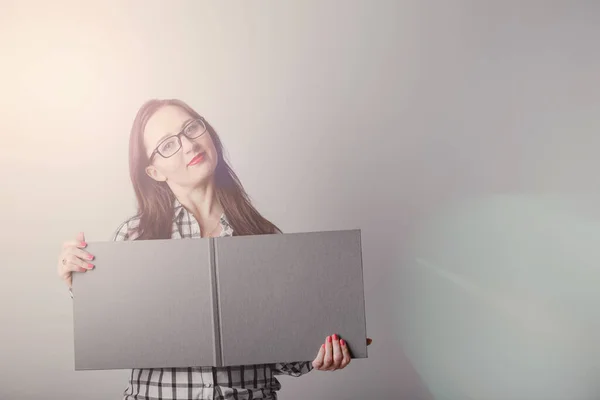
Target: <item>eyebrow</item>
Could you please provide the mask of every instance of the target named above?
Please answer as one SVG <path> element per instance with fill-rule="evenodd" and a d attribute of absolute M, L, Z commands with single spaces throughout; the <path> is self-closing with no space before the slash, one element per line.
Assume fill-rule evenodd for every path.
<path fill-rule="evenodd" d="M 194 120 L 194 118 L 188 118 L 188 119 L 184 121 L 181 125 L 178 133 L 190 122 Z M 162 142 L 162 141 L 168 137 L 175 135 L 174 133 L 165 133 L 157 142 L 157 144 Z"/>

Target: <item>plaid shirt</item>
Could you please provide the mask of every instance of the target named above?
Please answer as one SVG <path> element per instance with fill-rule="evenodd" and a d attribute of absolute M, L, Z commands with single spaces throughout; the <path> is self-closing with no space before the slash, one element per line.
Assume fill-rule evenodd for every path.
<path fill-rule="evenodd" d="M 217 400 L 231 399 L 240 400 L 250 400 L 254 399 L 277 400 L 277 392 L 281 386 L 275 375 L 288 375 L 298 377 L 313 370 L 312 361 L 220 367 L 165 368 L 157 369 L 132 369 L 129 381 L 122 400 L 206 400 L 210 399 Z M 177 200 L 174 205 L 175 211 L 172 234 L 172 239 L 193 238 L 201 238 L 199 223 Z M 136 240 L 135 230 L 139 223 L 139 218 L 134 217 L 121 224 L 114 237 L 114 241 Z M 220 236 L 233 236 L 233 231 L 224 214 L 220 219 L 221 231 Z"/>

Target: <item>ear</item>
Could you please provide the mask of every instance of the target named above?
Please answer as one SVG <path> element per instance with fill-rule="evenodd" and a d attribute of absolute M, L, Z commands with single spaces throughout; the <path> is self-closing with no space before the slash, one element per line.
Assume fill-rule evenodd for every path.
<path fill-rule="evenodd" d="M 150 165 L 145 168 L 145 171 L 148 176 L 152 179 L 159 182 L 163 182 L 167 180 L 167 178 L 158 171 L 155 166 Z"/>

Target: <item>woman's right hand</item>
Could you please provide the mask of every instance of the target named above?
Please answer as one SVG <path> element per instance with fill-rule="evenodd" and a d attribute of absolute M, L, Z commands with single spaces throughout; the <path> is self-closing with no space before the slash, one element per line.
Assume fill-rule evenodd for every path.
<path fill-rule="evenodd" d="M 87 246 L 83 232 L 80 232 L 77 236 L 75 240 L 70 240 L 63 243 L 63 247 L 58 260 L 58 275 L 65 281 L 70 289 L 72 286 L 72 272 L 85 272 L 90 269 L 94 268 L 94 265 L 88 262 L 94 259 L 94 256 L 83 249 Z"/>

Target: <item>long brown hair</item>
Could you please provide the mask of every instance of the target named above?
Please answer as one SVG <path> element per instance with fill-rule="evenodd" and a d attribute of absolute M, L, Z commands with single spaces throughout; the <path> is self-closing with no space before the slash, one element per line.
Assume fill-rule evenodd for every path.
<path fill-rule="evenodd" d="M 143 104 L 136 116 L 131 130 L 129 148 L 129 163 L 130 175 L 137 199 L 138 209 L 137 215 L 140 219 L 138 227 L 138 240 L 151 239 L 167 239 L 171 237 L 174 214 L 174 208 L 175 196 L 165 182 L 158 182 L 148 176 L 145 171 L 149 161 L 144 146 L 143 137 L 146 124 L 149 119 L 156 111 L 164 106 L 171 105 L 179 107 L 195 118 L 202 118 L 199 114 L 183 101 L 175 99 L 167 99 L 163 100 L 153 99 Z M 210 123 L 204 120 L 217 152 L 218 160 L 214 175 L 216 197 L 222 207 L 235 235 L 269 234 L 282 232 L 276 226 L 261 215 L 252 204 L 238 177 L 224 158 L 222 142 Z"/>

